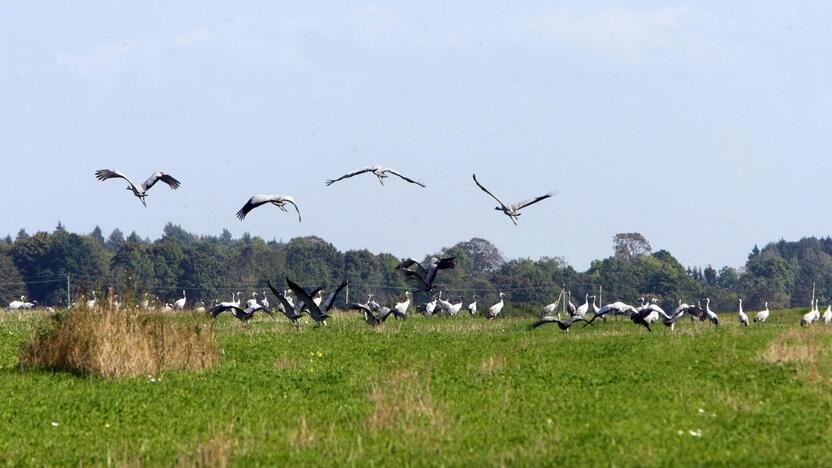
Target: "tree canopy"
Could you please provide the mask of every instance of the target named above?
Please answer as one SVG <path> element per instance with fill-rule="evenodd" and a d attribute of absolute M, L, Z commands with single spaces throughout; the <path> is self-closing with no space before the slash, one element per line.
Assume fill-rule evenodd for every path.
<path fill-rule="evenodd" d="M 237 290 L 246 294 L 265 291 L 268 279 L 279 283 L 286 275 L 309 287 L 333 288 L 343 279 L 351 280 L 350 293 L 354 300 L 362 300 L 372 292 L 380 303 L 401 300 L 404 291 L 413 287 L 394 269 L 400 259 L 391 254 L 357 250 L 342 252 L 326 240 L 312 236 L 291 239 L 288 243 L 264 240 L 247 234 L 236 240 L 226 229 L 217 236 L 199 236 L 168 223 L 161 238 L 151 241 L 133 233 L 126 238 L 118 228 L 106 237 L 97 226 L 90 234 L 68 233 L 60 224 L 52 233 L 40 232 L 30 235 L 22 229 L 13 240 L 9 235 L 0 245 L 0 301 L 7 303 L 23 294 L 46 305 L 63 305 L 66 301 L 66 275 L 72 276 L 72 298 L 93 291 L 113 291 L 127 300 L 136 300 L 145 293 L 173 302 L 185 289 L 191 302 L 224 300 Z M 435 288 L 447 298 L 470 301 L 475 293 L 482 303 L 496 302 L 499 291 L 506 292 L 509 303 L 537 306 L 555 301 L 562 287 L 571 291 L 576 302 L 603 289 L 604 301 L 619 299 L 637 304 L 639 297 L 655 297 L 668 309 L 680 299 L 690 301 L 710 297 L 715 310 L 735 310 L 737 299 L 742 297 L 748 308 L 759 307 L 767 300 L 773 307 L 808 305 L 813 284 L 817 284 L 817 296 L 823 303 L 832 300 L 832 238 L 806 238 L 796 242 L 779 241 L 760 248 L 754 245 L 743 268 L 684 267 L 666 249 L 653 252 L 648 241 L 639 233 L 617 234 L 612 257 L 595 260 L 585 272 L 577 271 L 557 256 L 536 259 L 505 259 L 499 249 L 486 239 L 472 238 L 428 255 L 455 256 L 458 262 L 455 270 L 444 270 L 437 279 Z M 417 302 L 429 298 L 424 294 L 417 294 Z"/>

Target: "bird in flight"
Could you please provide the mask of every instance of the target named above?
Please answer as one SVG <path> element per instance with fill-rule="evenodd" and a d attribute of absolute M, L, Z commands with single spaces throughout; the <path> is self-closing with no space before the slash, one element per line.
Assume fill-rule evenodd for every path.
<path fill-rule="evenodd" d="M 411 179 L 393 169 L 378 165 L 370 167 L 366 167 L 351 173 L 346 174 L 336 179 L 327 180 L 325 185 L 329 186 L 338 181 L 366 173 L 371 173 L 377 177 L 379 182 L 383 187 L 385 178 L 389 177 L 389 174 L 394 175 L 410 183 L 418 185 L 422 187 L 426 187 L 422 182 Z"/>
<path fill-rule="evenodd" d="M 576 315 L 566 320 L 561 320 L 556 317 L 552 316 L 547 316 L 535 322 L 528 327 L 529 332 L 530 331 L 536 328 L 545 324 L 552 323 L 556 324 L 560 329 L 564 331 L 568 331 L 571 326 L 575 323 L 581 321 L 589 323 L 586 319 L 580 316 Z"/>
<path fill-rule="evenodd" d="M 242 221 L 250 211 L 264 204 L 270 203 L 278 207 L 284 212 L 288 212 L 285 206 L 287 203 L 292 205 L 295 209 L 298 215 L 299 222 L 301 222 L 301 216 L 297 204 L 292 196 L 285 195 L 255 195 L 249 199 L 246 203 L 236 214 L 237 218 Z"/>
<path fill-rule="evenodd" d="M 147 195 L 147 191 L 151 188 L 160 180 L 170 186 L 170 188 L 175 190 L 179 188 L 180 182 L 173 177 L 163 172 L 156 172 L 149 177 L 146 181 L 139 185 L 134 184 L 125 174 L 117 170 L 102 169 L 95 172 L 96 178 L 101 181 L 116 178 L 121 178 L 125 180 L 129 183 L 127 190 L 131 190 L 135 196 L 139 198 L 143 205 L 147 207 L 145 200 Z"/>
<path fill-rule="evenodd" d="M 397 265 L 396 270 L 402 272 L 407 279 L 415 279 L 419 281 L 421 290 L 426 292 L 433 289 L 434 283 L 439 270 L 446 269 L 455 269 L 455 257 L 444 258 L 432 257 L 427 268 L 423 267 L 419 262 L 411 258 L 407 258 Z"/>
<path fill-rule="evenodd" d="M 517 225 L 517 221 L 520 215 L 521 215 L 520 210 L 553 196 L 557 194 L 557 191 L 552 191 L 544 195 L 517 203 L 509 205 L 503 202 L 491 192 L 479 183 L 474 173 L 473 178 L 478 187 L 497 201 L 500 205 L 494 209 L 501 211 L 509 217 L 515 225 Z"/>

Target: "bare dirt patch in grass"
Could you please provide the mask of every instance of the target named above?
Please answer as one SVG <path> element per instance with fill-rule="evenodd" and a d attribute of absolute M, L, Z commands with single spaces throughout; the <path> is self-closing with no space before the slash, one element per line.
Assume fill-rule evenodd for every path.
<path fill-rule="evenodd" d="M 810 328 L 792 329 L 782 333 L 773 339 L 769 345 L 760 352 L 760 359 L 764 362 L 781 365 L 792 364 L 796 365 L 799 377 L 804 381 L 814 384 L 820 384 L 825 395 L 832 386 L 832 364 L 830 360 L 832 356 L 832 328 L 817 325 Z"/>
<path fill-rule="evenodd" d="M 225 468 L 229 466 L 233 455 L 237 446 L 237 442 L 233 435 L 233 429 L 213 434 L 210 438 L 198 444 L 192 452 L 182 455 L 177 462 L 177 467 L 210 467 Z"/>
<path fill-rule="evenodd" d="M 429 376 L 412 369 L 398 369 L 376 382 L 372 384 L 369 397 L 373 410 L 367 424 L 370 431 L 392 430 L 398 433 L 413 435 L 422 435 L 443 436 L 448 430 L 448 421 L 444 411 L 434 400 L 432 395 Z"/>
<path fill-rule="evenodd" d="M 804 330 L 789 330 L 774 338 L 770 344 L 761 352 L 760 357 L 764 362 L 775 364 L 814 363 L 820 358 L 820 344 L 817 339 L 817 334 Z"/>
<path fill-rule="evenodd" d="M 296 449 L 306 449 L 315 445 L 316 439 L 315 433 L 309 427 L 305 416 L 301 416 L 300 422 L 298 427 L 291 435 L 290 439 L 292 447 Z"/>
<path fill-rule="evenodd" d="M 481 374 L 493 374 L 498 372 L 502 370 L 506 365 L 506 358 L 501 354 L 497 354 L 488 357 L 483 360 L 480 366 L 479 370 Z"/>

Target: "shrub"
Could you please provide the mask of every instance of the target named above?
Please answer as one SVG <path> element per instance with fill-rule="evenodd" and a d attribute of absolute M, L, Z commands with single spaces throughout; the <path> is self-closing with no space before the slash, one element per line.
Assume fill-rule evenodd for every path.
<path fill-rule="evenodd" d="M 213 327 L 189 316 L 172 317 L 150 312 L 103 310 L 70 310 L 50 316 L 35 332 L 30 342 L 24 345 L 20 358 L 22 368 L 43 368 L 80 374 L 98 375 L 108 378 L 134 377 L 144 375 L 156 375 L 169 370 L 198 370 L 212 367 L 218 362 L 218 354 Z"/>

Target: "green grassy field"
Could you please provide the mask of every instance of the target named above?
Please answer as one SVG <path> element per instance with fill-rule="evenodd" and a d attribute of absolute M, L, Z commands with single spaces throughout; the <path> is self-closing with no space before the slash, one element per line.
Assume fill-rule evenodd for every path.
<path fill-rule="evenodd" d="M 354 317 L 339 316 L 326 328 L 303 327 L 297 332 L 286 322 L 259 318 L 244 328 L 228 316 L 215 323 L 222 353 L 218 367 L 202 372 L 171 372 L 161 376 L 114 380 L 43 371 L 20 371 L 17 355 L 43 314 L 0 313 L 0 461 L 10 465 L 184 464 L 233 465 L 427 465 L 466 466 L 493 465 L 831 465 L 832 396 L 832 327 L 800 328 L 798 311 L 774 312 L 768 324 L 740 330 L 733 315 L 726 315 L 718 329 L 684 320 L 673 335 L 660 324 L 652 334 L 623 319 L 565 333 L 553 327 L 526 332 L 531 319 L 413 318 L 373 330 Z"/>

